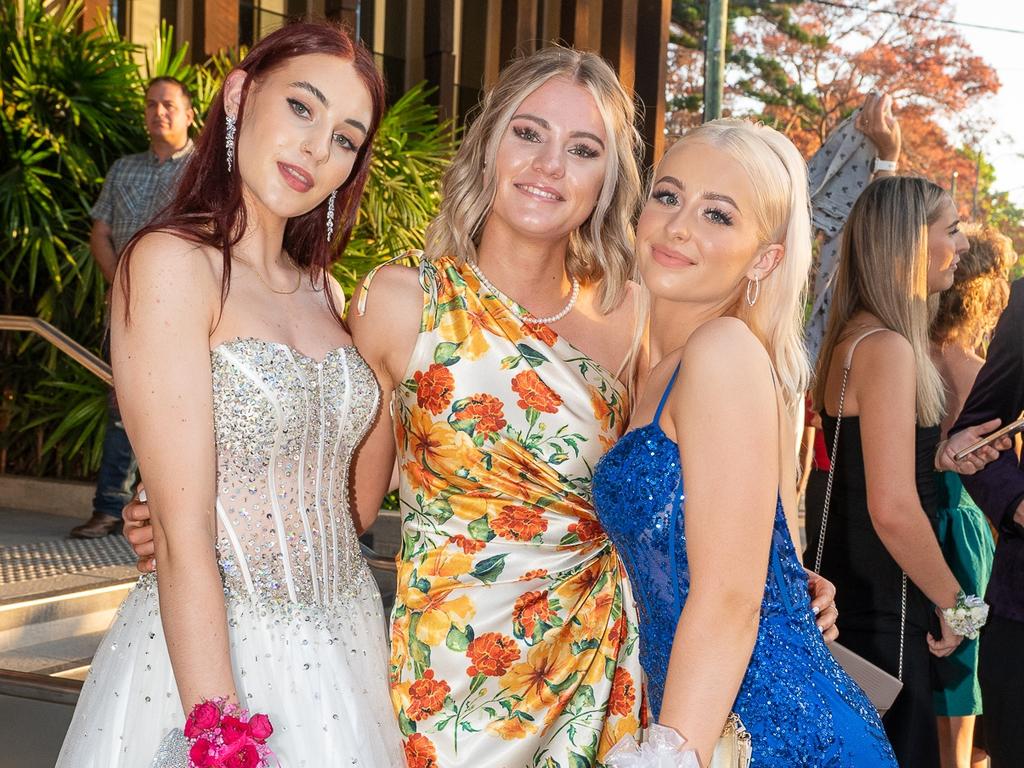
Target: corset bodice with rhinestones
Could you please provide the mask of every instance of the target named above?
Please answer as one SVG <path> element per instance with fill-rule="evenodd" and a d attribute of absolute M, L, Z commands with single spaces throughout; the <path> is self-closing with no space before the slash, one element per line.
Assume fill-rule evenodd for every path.
<path fill-rule="evenodd" d="M 320 362 L 279 343 L 253 339 L 234 339 L 212 349 L 213 401 L 217 460 L 218 558 L 227 594 L 269 602 L 328 608 L 336 606 L 372 578 L 360 554 L 349 505 L 349 471 L 352 455 L 372 421 L 379 404 L 379 388 L 370 369 L 351 345 L 334 349 Z"/>

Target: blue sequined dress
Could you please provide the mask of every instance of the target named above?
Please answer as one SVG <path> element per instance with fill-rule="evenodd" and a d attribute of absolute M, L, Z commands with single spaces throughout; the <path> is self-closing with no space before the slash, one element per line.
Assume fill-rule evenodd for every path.
<path fill-rule="evenodd" d="M 769 566 L 755 647 L 733 708 L 752 736 L 754 767 L 832 766 L 880 768 L 897 765 L 876 712 L 865 695 L 834 660 L 816 627 L 807 590 L 807 578 L 791 540 L 780 500 L 776 505 Z M 640 609 L 641 662 L 646 673 L 651 711 L 656 719 L 660 713 L 669 659 L 677 624 L 690 584 L 684 524 L 685 496 L 677 445 L 658 426 L 661 412 L 678 372 L 677 368 L 662 398 L 652 423 L 627 433 L 603 458 L 595 470 L 593 488 L 598 517 L 626 565 Z"/>

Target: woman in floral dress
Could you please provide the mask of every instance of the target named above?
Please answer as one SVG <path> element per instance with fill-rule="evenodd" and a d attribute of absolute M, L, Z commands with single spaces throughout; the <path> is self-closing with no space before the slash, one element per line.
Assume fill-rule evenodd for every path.
<path fill-rule="evenodd" d="M 418 271 L 392 264 L 378 271 L 351 320 L 355 340 L 393 402 L 357 458 L 357 498 L 379 499 L 387 473 L 397 442 L 403 531 L 392 632 L 391 683 L 409 766 L 535 766 L 573 768 L 598 765 L 610 745 L 640 728 L 641 690 L 635 606 L 619 560 L 592 512 L 591 472 L 598 459 L 623 432 L 630 408 L 620 377 L 636 330 L 630 219 L 640 195 L 633 107 L 609 66 L 594 54 L 548 48 L 507 68 L 467 134 L 446 177 L 441 214 L 428 233 L 427 254 Z"/>

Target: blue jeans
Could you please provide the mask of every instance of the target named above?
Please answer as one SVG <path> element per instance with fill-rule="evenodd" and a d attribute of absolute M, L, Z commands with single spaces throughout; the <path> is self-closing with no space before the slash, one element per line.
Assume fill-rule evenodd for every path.
<path fill-rule="evenodd" d="M 123 507 L 131 500 L 136 480 L 138 465 L 122 422 L 115 398 L 112 391 L 108 406 L 108 421 L 102 449 L 102 454 L 93 506 L 94 512 L 121 518 Z"/>

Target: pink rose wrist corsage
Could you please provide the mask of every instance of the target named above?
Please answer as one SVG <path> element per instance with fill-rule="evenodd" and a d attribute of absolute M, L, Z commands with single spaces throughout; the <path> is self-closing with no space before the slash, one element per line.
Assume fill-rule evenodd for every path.
<path fill-rule="evenodd" d="M 273 727 L 267 715 L 263 714 L 250 715 L 248 711 L 222 698 L 202 701 L 193 708 L 186 721 L 184 734 L 189 744 L 189 768 L 269 768 L 274 755 L 265 742 L 273 732 Z"/>

